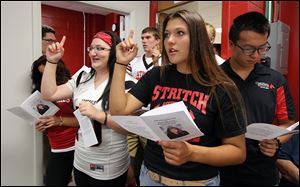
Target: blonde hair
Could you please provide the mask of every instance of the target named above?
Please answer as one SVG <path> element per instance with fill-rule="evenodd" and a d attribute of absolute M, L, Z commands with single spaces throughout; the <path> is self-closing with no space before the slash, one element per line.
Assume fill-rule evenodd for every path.
<path fill-rule="evenodd" d="M 216 31 L 214 26 L 209 23 L 205 22 L 207 23 L 205 23 L 208 35 L 211 42 L 212 44 L 214 42 L 216 35 Z"/>

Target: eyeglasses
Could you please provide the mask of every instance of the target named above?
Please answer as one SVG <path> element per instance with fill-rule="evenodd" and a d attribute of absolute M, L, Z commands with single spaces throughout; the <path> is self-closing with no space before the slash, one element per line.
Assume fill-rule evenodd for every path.
<path fill-rule="evenodd" d="M 89 52 L 93 52 L 91 51 L 95 50 L 95 52 L 110 51 L 110 49 L 99 46 L 94 46 L 96 47 L 88 47 L 87 50 Z"/>
<path fill-rule="evenodd" d="M 50 44 L 57 42 L 55 41 L 57 40 L 49 39 L 41 39 L 43 40 Z"/>
<path fill-rule="evenodd" d="M 245 55 L 250 56 L 252 55 L 257 51 L 259 55 L 265 55 L 271 48 L 270 44 L 268 43 L 264 46 L 259 48 L 251 47 L 244 48 L 238 45 L 239 44 L 234 44 L 239 47 Z"/>

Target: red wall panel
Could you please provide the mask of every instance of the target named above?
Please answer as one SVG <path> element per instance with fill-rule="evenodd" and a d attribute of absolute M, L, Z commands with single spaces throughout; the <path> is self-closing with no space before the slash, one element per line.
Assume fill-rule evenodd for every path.
<path fill-rule="evenodd" d="M 299 2 L 297 1 L 280 1 L 280 6 L 279 4 L 280 11 L 279 16 L 279 20 L 285 23 L 290 26 L 289 45 L 288 66 L 288 71 L 287 78 L 289 86 L 293 99 L 296 111 L 296 116 L 298 121 L 299 119 Z"/>
<path fill-rule="evenodd" d="M 156 15 L 158 6 L 157 1 L 150 1 L 150 5 L 149 12 L 150 12 L 149 19 L 149 26 L 152 27 L 156 27 Z"/>
<path fill-rule="evenodd" d="M 66 37 L 66 41 L 64 46 L 65 52 L 63 59 L 72 75 L 79 69 L 80 69 L 83 64 L 83 17 L 82 13 L 74 11 L 59 8 L 50 6 L 42 5 L 42 24 L 46 24 L 52 26 L 56 31 L 56 37 L 59 42 L 64 34 Z"/>
<path fill-rule="evenodd" d="M 90 60 L 86 49 L 90 44 L 93 38 L 94 34 L 100 31 L 106 30 L 111 32 L 111 26 L 113 22 L 119 24 L 119 15 L 114 13 L 108 14 L 107 16 L 96 14 L 83 13 L 81 12 L 64 9 L 45 5 L 42 5 L 42 24 L 46 24 L 52 26 L 56 31 L 56 37 L 59 42 L 64 34 L 67 37 L 65 45 L 65 53 L 63 59 L 66 64 L 72 75 L 78 71 L 84 64 L 84 59 L 85 57 L 86 66 L 90 66 Z M 84 32 L 84 19 L 85 21 L 85 35 Z M 84 34 L 85 36 L 85 47 L 84 44 Z M 115 33 L 119 35 L 119 31 Z"/>
<path fill-rule="evenodd" d="M 119 22 L 118 19 L 118 14 L 113 13 L 109 13 L 111 14 L 106 15 L 105 30 L 110 31 L 112 31 L 112 25 L 113 23 L 117 23 Z"/>
<path fill-rule="evenodd" d="M 260 11 L 263 10 L 265 10 L 265 1 L 250 1 L 251 3 L 251 5 L 255 6 L 259 9 L 256 11 L 262 12 L 260 13 L 265 13 Z"/>
<path fill-rule="evenodd" d="M 229 58 L 231 55 L 231 53 L 229 45 L 229 30 L 234 18 L 244 13 L 252 11 L 256 11 L 260 12 L 264 14 L 264 1 L 223 1 L 222 4 L 222 26 L 221 47 L 221 56 L 225 59 Z"/>
<path fill-rule="evenodd" d="M 85 16 L 86 23 L 85 27 L 86 31 L 86 48 L 89 46 L 92 41 L 93 37 L 96 33 L 105 29 L 105 16 L 96 14 L 90 14 L 86 13 Z M 85 58 L 86 62 L 86 66 L 90 67 L 91 65 L 90 59 L 88 53 L 86 52 Z"/>
<path fill-rule="evenodd" d="M 106 18 L 105 23 L 105 30 L 110 31 L 112 31 L 112 24 L 117 24 L 117 29 L 114 33 L 119 36 L 120 34 L 120 16 L 124 16 L 119 14 L 113 13 L 109 13 L 111 14 L 106 15 L 105 20 Z"/>

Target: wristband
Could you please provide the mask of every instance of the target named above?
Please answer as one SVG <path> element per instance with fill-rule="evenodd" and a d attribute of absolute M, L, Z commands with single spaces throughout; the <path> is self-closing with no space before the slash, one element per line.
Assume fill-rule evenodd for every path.
<path fill-rule="evenodd" d="M 116 62 L 114 63 L 127 67 L 127 65 L 122 63 Z"/>
<path fill-rule="evenodd" d="M 52 64 L 57 64 L 59 62 L 53 62 L 48 60 L 46 61 Z"/>
<path fill-rule="evenodd" d="M 106 127 L 107 123 L 107 114 L 108 116 L 107 112 L 103 112 L 105 113 L 105 117 L 103 125 L 105 125 Z"/>
<path fill-rule="evenodd" d="M 281 145 L 282 145 L 279 139 L 277 138 L 275 138 L 276 144 L 276 148 L 277 150 L 280 149 Z"/>

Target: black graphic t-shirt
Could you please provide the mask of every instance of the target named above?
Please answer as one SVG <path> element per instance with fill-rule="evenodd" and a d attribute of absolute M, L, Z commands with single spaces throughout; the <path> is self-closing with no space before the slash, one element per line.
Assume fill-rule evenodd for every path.
<path fill-rule="evenodd" d="M 246 124 L 241 112 L 239 109 L 233 110 L 233 106 L 229 97 L 223 89 L 218 87 L 216 91 L 219 102 L 220 110 L 216 101 L 216 97 L 210 94 L 210 88 L 200 85 L 193 79 L 191 75 L 182 74 L 176 70 L 175 64 L 168 67 L 164 81 L 160 81 L 160 67 L 155 67 L 144 75 L 134 88 L 132 88 L 129 92 L 138 99 L 145 104 L 151 104 L 151 109 L 175 102 L 183 101 L 195 122 L 196 124 L 204 134 L 203 136 L 189 140 L 188 142 L 192 144 L 210 147 L 213 147 L 221 145 L 221 139 L 224 138 L 236 136 L 245 133 Z M 188 162 L 180 166 L 174 166 L 169 164 L 165 161 L 161 146 L 149 139 L 146 144 L 144 161 L 147 168 L 164 176 L 175 179 L 184 180 L 196 180 L 207 179 L 215 176 L 219 173 L 216 167 L 194 162 Z M 237 121 L 234 116 L 238 117 Z"/>

